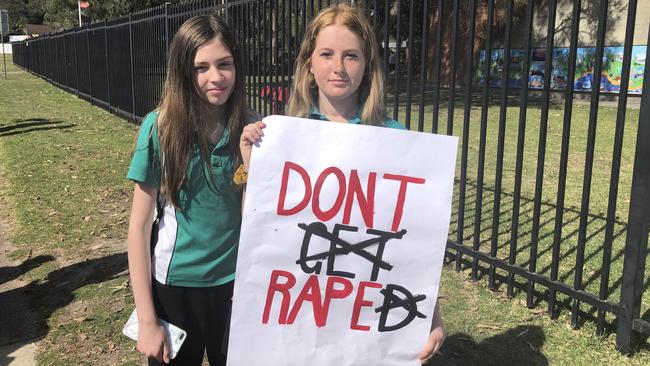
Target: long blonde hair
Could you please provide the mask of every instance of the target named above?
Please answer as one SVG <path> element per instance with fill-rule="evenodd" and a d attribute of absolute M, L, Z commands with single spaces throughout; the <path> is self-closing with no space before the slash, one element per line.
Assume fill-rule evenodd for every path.
<path fill-rule="evenodd" d="M 170 46 L 167 68 L 167 74 L 160 103 L 157 109 L 158 113 L 157 121 L 162 154 L 160 191 L 177 209 L 180 205 L 177 193 L 186 181 L 189 164 L 194 145 L 198 143 L 204 174 L 211 189 L 217 194 L 211 168 L 208 135 L 209 131 L 208 122 L 203 117 L 207 108 L 205 101 L 199 95 L 193 81 L 194 58 L 199 47 L 214 39 L 218 38 L 232 53 L 236 72 L 233 90 L 225 106 L 227 122 L 226 129 L 230 132 L 229 143 L 230 152 L 233 156 L 237 166 L 241 159 L 239 152 L 239 137 L 243 129 L 246 106 L 244 90 L 244 72 L 241 51 L 227 25 L 219 16 L 212 14 L 193 17 L 183 23 L 176 33 Z"/>
<path fill-rule="evenodd" d="M 382 125 L 385 119 L 384 82 L 378 45 L 373 29 L 361 9 L 351 7 L 347 5 L 339 5 L 324 9 L 309 23 L 296 61 L 292 88 L 287 108 L 287 114 L 291 116 L 308 117 L 312 105 L 316 105 L 318 98 L 318 88 L 314 87 L 315 83 L 314 76 L 310 71 L 311 65 L 311 57 L 314 51 L 318 34 L 324 28 L 331 25 L 342 25 L 359 37 L 362 42 L 363 53 L 366 60 L 365 74 L 359 87 L 359 103 L 364 106 L 360 115 L 362 124 Z"/>

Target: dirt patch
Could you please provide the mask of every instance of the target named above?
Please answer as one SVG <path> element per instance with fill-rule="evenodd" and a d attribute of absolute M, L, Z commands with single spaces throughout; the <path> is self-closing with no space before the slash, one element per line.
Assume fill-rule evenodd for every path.
<path fill-rule="evenodd" d="M 39 261 L 30 256 L 21 263 L 17 263 L 9 260 L 7 255 L 12 251 L 7 240 L 8 234 L 8 222 L 0 216 L 0 302 L 2 306 L 0 313 L 0 354 L 0 365 L 24 366 L 35 365 L 35 354 L 37 350 L 37 345 L 33 340 L 36 333 L 33 320 L 35 316 L 28 305 L 26 290 L 28 284 L 21 280 L 21 276 Z"/>

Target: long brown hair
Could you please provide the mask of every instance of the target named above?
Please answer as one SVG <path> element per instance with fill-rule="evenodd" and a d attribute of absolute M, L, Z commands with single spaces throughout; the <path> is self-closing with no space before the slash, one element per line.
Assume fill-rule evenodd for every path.
<path fill-rule="evenodd" d="M 229 146 L 237 166 L 241 160 L 239 152 L 239 139 L 245 123 L 246 104 L 244 92 L 244 69 L 242 65 L 242 52 L 226 23 L 217 15 L 211 14 L 192 17 L 181 25 L 174 37 L 169 49 L 167 74 L 160 103 L 157 109 L 159 114 L 157 121 L 162 153 L 162 170 L 160 191 L 168 201 L 178 208 L 180 203 L 176 194 L 186 181 L 190 158 L 195 144 L 199 146 L 201 159 L 208 184 L 213 191 L 218 193 L 214 182 L 211 168 L 208 135 L 209 131 L 208 122 L 203 117 L 208 107 L 197 91 L 193 79 L 194 59 L 198 48 L 217 37 L 229 49 L 233 56 L 236 74 L 232 93 L 225 105 L 227 124 L 225 128 L 230 133 Z"/>
<path fill-rule="evenodd" d="M 361 9 L 342 4 L 324 9 L 309 23 L 296 61 L 292 90 L 287 108 L 287 115 L 302 117 L 308 117 L 312 104 L 317 104 L 318 96 L 318 87 L 313 87 L 315 83 L 314 76 L 310 71 L 311 65 L 311 57 L 314 51 L 318 34 L 324 28 L 331 25 L 342 25 L 359 37 L 362 42 L 363 51 L 366 61 L 365 73 L 359 88 L 359 103 L 364 106 L 360 114 L 361 122 L 365 124 L 382 125 L 385 117 L 384 88 L 384 82 L 377 40 L 370 24 Z"/>

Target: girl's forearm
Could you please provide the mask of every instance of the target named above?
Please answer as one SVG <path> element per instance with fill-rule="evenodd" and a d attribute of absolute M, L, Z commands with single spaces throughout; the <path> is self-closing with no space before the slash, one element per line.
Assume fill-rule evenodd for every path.
<path fill-rule="evenodd" d="M 439 300 L 436 303 L 433 316 L 432 319 L 432 324 L 431 329 L 433 329 L 440 326 L 443 326 L 443 322 L 440 309 Z"/>
<path fill-rule="evenodd" d="M 149 257 L 148 238 L 150 235 L 146 237 L 144 232 L 132 233 L 130 229 L 128 243 L 128 258 L 131 283 L 139 323 L 153 323 L 157 321 L 156 313 L 153 301 L 151 278 L 151 261 Z"/>
<path fill-rule="evenodd" d="M 154 211 L 157 194 L 157 188 L 138 183 L 135 187 L 127 241 L 128 251 L 128 258 L 131 283 L 139 322 L 143 324 L 148 323 L 154 324 L 157 320 L 155 308 L 153 304 L 150 244 L 152 225 L 152 219 Z"/>

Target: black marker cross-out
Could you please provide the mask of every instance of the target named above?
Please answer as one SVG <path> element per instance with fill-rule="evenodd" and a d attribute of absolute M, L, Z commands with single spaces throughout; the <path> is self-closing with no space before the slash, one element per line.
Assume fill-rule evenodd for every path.
<path fill-rule="evenodd" d="M 369 229 L 365 232 L 375 237 L 351 244 L 339 237 L 340 231 L 345 231 L 354 232 L 359 231 L 357 227 L 347 225 L 335 224 L 334 229 L 330 233 L 323 222 L 315 222 L 308 225 L 301 223 L 297 226 L 305 231 L 301 247 L 300 258 L 296 262 L 305 273 L 315 273 L 320 274 L 322 263 L 318 260 L 327 259 L 328 265 L 326 274 L 350 278 L 355 278 L 355 273 L 334 270 L 335 255 L 346 255 L 352 253 L 356 254 L 372 263 L 371 281 L 377 281 L 379 270 L 382 269 L 389 271 L 394 267 L 383 259 L 384 248 L 390 239 L 400 239 L 407 233 L 404 229 L 397 232 L 384 231 L 373 229 Z M 330 247 L 328 251 L 323 252 L 311 255 L 308 255 L 310 242 L 313 235 L 323 238 L 330 241 Z M 365 249 L 373 245 L 377 245 L 377 250 L 375 254 L 370 253 Z M 307 263 L 313 261 L 319 261 L 310 267 Z"/>

